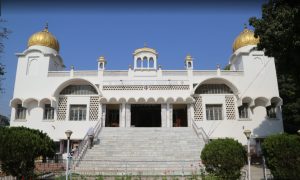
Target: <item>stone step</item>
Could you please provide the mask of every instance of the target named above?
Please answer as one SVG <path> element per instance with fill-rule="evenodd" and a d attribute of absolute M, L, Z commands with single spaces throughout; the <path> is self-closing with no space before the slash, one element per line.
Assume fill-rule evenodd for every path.
<path fill-rule="evenodd" d="M 192 128 L 186 127 L 188 128 L 103 128 L 97 139 L 99 139 L 92 149 L 88 149 L 84 157 L 75 170 L 78 173 L 83 173 L 92 172 L 92 174 L 99 174 L 99 172 L 116 174 L 116 173 L 127 170 L 132 172 L 141 173 L 151 172 L 162 173 L 167 170 L 177 171 L 180 172 L 184 169 L 190 169 L 199 166 L 201 151 L 205 144 L 203 140 L 199 139 Z"/>

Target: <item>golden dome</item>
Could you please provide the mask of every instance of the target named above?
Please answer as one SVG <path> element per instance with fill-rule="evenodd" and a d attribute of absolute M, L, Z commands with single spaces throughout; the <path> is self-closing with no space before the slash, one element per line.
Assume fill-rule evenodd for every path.
<path fill-rule="evenodd" d="M 250 30 L 245 27 L 243 31 L 238 35 L 240 36 L 237 36 L 233 44 L 233 52 L 242 47 L 249 45 L 257 45 L 259 42 L 259 37 L 257 38 L 254 37 L 254 32 Z"/>
<path fill-rule="evenodd" d="M 57 39 L 48 31 L 48 25 L 46 25 L 45 29 L 42 31 L 36 33 L 31 36 L 28 41 L 28 47 L 36 45 L 45 46 L 54 49 L 58 52 L 59 52 L 59 43 Z"/>

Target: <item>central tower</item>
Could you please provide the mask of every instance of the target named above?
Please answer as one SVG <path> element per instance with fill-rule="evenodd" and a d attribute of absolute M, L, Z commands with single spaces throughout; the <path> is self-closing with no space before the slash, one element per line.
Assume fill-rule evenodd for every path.
<path fill-rule="evenodd" d="M 134 70 L 157 70 L 157 60 L 158 54 L 155 49 L 150 48 L 145 45 L 144 46 L 143 48 L 136 49 L 133 54 L 134 58 Z"/>

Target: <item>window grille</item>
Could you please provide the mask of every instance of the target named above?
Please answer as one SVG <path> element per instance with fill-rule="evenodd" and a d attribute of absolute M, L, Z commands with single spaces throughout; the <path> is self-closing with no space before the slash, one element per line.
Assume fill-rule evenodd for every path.
<path fill-rule="evenodd" d="M 59 99 L 57 111 L 57 120 L 65 120 L 66 118 L 66 114 L 67 108 L 66 110 L 67 106 L 67 97 L 59 97 Z"/>
<path fill-rule="evenodd" d="M 54 108 L 50 106 L 52 105 L 49 104 L 45 104 L 44 110 L 44 114 L 43 119 L 46 120 L 50 120 L 54 119 Z"/>
<path fill-rule="evenodd" d="M 226 112 L 227 121 L 228 120 L 234 120 L 236 119 L 235 106 L 235 101 L 234 96 L 225 96 Z"/>
<path fill-rule="evenodd" d="M 212 104 L 208 105 L 207 103 L 206 108 L 206 119 L 209 120 L 221 120 L 223 119 L 222 110 L 222 105 L 220 104 Z"/>
<path fill-rule="evenodd" d="M 86 120 L 86 112 L 87 106 L 85 105 L 70 105 L 70 117 L 69 115 L 70 120 L 75 121 L 81 121 Z"/>
<path fill-rule="evenodd" d="M 16 119 L 26 119 L 26 108 L 24 107 L 20 104 L 17 105 L 16 114 Z"/>
<path fill-rule="evenodd" d="M 94 94 L 98 94 L 95 88 L 90 85 L 70 85 L 68 86 L 62 90 L 60 94 L 63 95 L 85 95 Z"/>
<path fill-rule="evenodd" d="M 99 97 L 97 96 L 91 96 L 90 99 L 89 114 L 89 120 L 94 121 L 98 120 L 99 103 Z"/>
<path fill-rule="evenodd" d="M 247 103 L 243 103 L 242 106 L 238 107 L 239 117 L 242 118 L 246 118 L 244 119 L 249 118 L 249 114 L 248 109 L 249 107 Z"/>
<path fill-rule="evenodd" d="M 200 85 L 196 90 L 196 94 L 233 94 L 232 90 L 226 85 L 224 84 L 202 84 L 204 85 Z"/>
<path fill-rule="evenodd" d="M 196 97 L 195 96 L 194 111 L 194 115 L 195 121 L 203 120 L 203 112 L 202 101 L 202 97 L 200 96 Z"/>
<path fill-rule="evenodd" d="M 276 118 L 276 105 L 272 103 L 271 106 L 266 107 L 267 115 L 268 118 Z"/>

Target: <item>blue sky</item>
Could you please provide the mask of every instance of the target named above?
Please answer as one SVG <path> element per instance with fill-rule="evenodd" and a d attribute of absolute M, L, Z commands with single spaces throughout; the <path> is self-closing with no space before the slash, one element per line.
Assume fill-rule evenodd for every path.
<path fill-rule="evenodd" d="M 48 3 L 35 5 L 34 2 L 26 4 L 20 2 L 14 3 L 2 3 L 1 17 L 8 21 L 4 25 L 12 31 L 5 43 L 5 51 L 0 61 L 6 66 L 5 80 L 2 81 L 2 85 L 5 89 L 4 93 L 0 94 L 0 114 L 10 116 L 9 100 L 13 97 L 13 91 L 17 59 L 15 53 L 22 52 L 26 49 L 28 38 L 34 33 L 42 30 L 47 22 L 49 23 L 49 30 L 59 40 L 61 48 L 60 53 L 68 70 L 72 64 L 76 70 L 97 70 L 97 59 L 100 55 L 104 55 L 108 61 L 107 69 L 128 69 L 129 64 L 133 64 L 132 53 L 136 48 L 143 47 L 144 43 L 158 51 L 159 55 L 158 64 L 162 65 L 162 69 L 184 69 L 184 58 L 189 52 L 194 58 L 194 69 L 216 69 L 217 63 L 223 67 L 227 64 L 232 51 L 232 44 L 235 38 L 243 29 L 243 24 L 248 22 L 249 17 L 255 16 L 260 18 L 262 2 L 256 1 L 250 4 L 245 3 L 236 5 L 234 1 L 228 1 L 228 4 L 200 3 L 190 4 L 178 3 L 174 5 L 166 3 L 160 6 L 157 2 L 153 4 L 137 4 L 134 0 L 124 7 L 124 3 L 104 4 L 96 3 L 87 5 L 78 3 L 74 6 L 67 3 L 51 5 Z"/>

